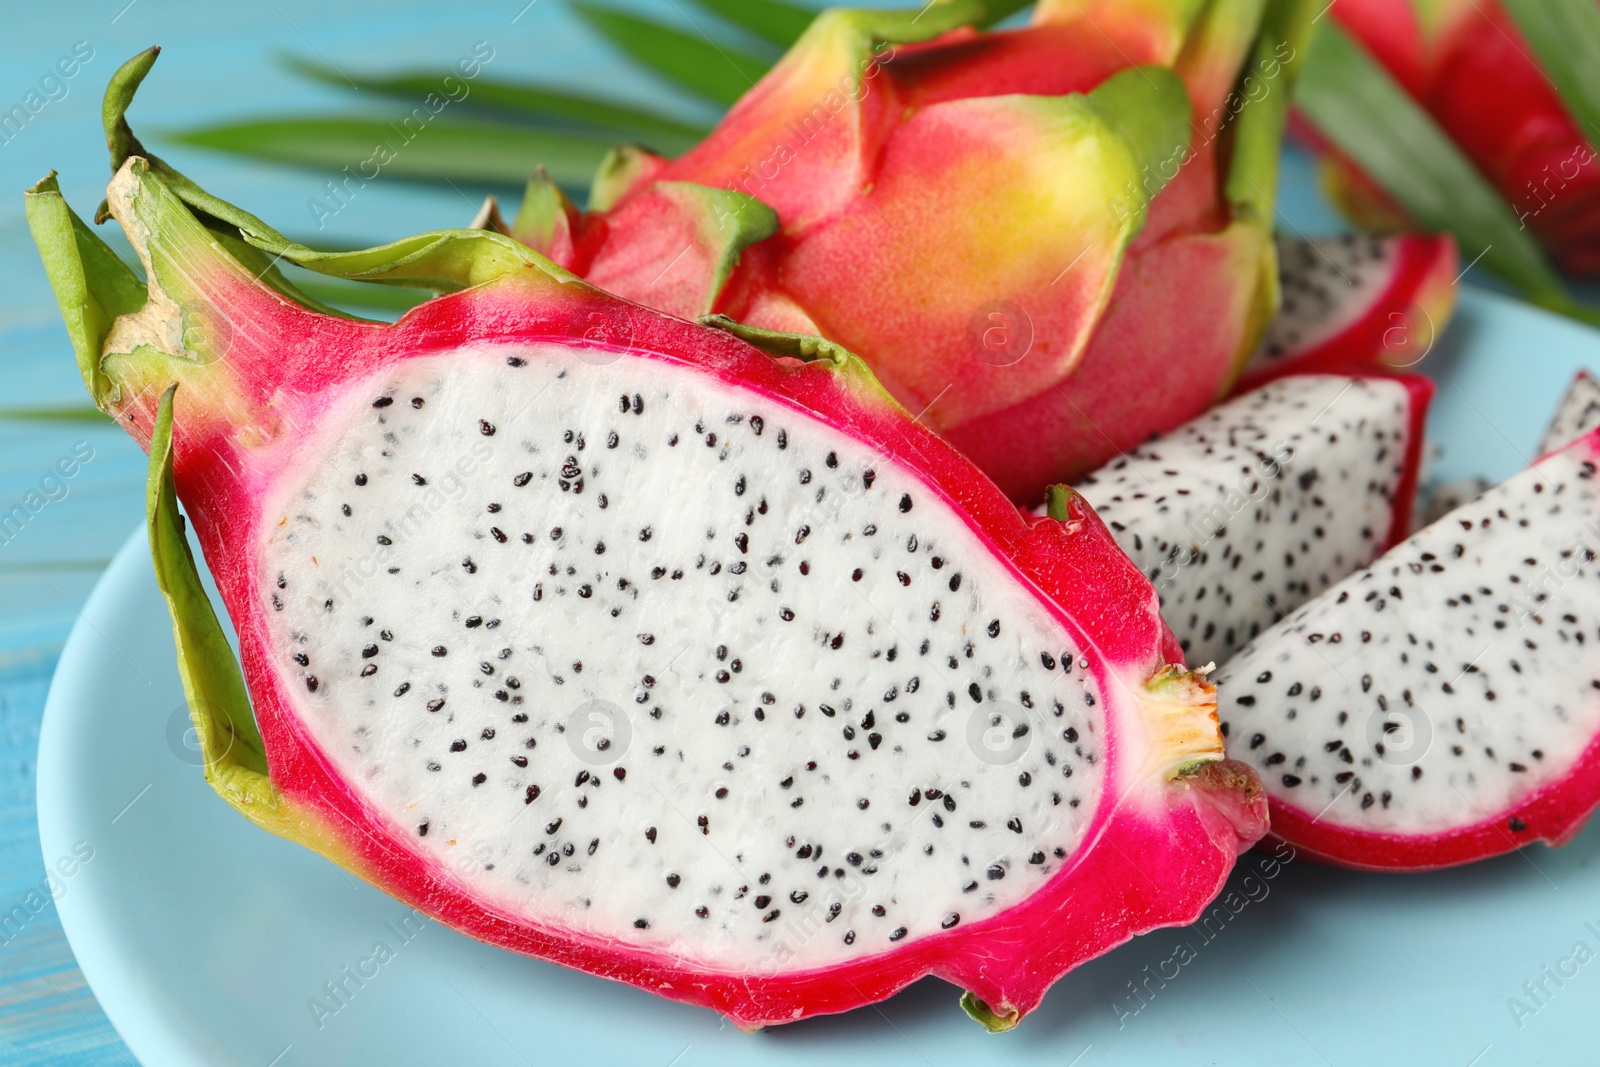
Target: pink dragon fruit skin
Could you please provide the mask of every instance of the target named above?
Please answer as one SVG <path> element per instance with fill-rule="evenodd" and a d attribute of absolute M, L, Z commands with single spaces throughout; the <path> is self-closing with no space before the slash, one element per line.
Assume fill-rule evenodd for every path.
<path fill-rule="evenodd" d="M 1424 107 L 1508 201 L 1565 270 L 1584 275 L 1600 270 L 1600 171 L 1587 136 L 1568 111 L 1513 20 L 1496 0 L 1338 0 L 1331 13 Z M 1397 208 L 1352 164 L 1332 154 L 1326 171 L 1334 193 L 1357 219 L 1385 228 L 1403 222 Z"/>
<path fill-rule="evenodd" d="M 963 986 L 967 1010 L 994 1030 L 1012 1027 L 1065 971 L 1147 929 L 1190 922 L 1221 888 L 1236 855 L 1266 832 L 1265 805 L 1253 774 L 1223 759 L 1212 688 L 1186 670 L 1150 587 L 1079 498 L 1058 493 L 1051 521 L 1022 515 L 973 466 L 891 400 L 859 362 L 831 344 L 739 331 L 812 359 L 777 358 L 729 332 L 686 322 L 607 296 L 500 234 L 450 230 L 363 252 L 327 254 L 297 246 L 139 151 L 115 107 L 110 133 L 117 169 L 107 202 L 146 266 L 143 283 L 66 207 L 51 177 L 29 193 L 28 210 L 93 399 L 151 452 L 150 538 L 158 576 L 172 610 L 183 678 L 214 789 L 259 826 L 311 848 L 455 929 L 504 947 L 715 1009 L 746 1029 L 874 1003 L 928 973 Z M 800 807 L 763 777 L 802 746 L 840 745 L 833 712 L 763 717 L 759 690 L 809 682 L 754 654 L 710 683 L 711 644 L 726 611 L 763 612 L 764 576 L 735 608 L 685 592 L 631 612 L 627 582 L 675 581 L 645 570 L 674 542 L 672 499 L 693 499 L 691 522 L 746 510 L 704 494 L 713 483 L 800 527 L 816 552 L 783 570 L 785 588 L 837 578 L 833 603 L 885 605 L 935 580 L 947 614 L 966 631 L 959 565 L 987 607 L 969 622 L 976 642 L 1045 634 L 1056 649 L 1010 665 L 996 685 L 1039 675 L 1028 708 L 1072 698 L 1085 735 L 1042 712 L 1050 772 L 1076 770 L 1086 798 L 1076 851 L 991 866 L 984 894 L 954 896 L 965 913 L 927 927 L 799 938 L 788 955 L 759 949 L 737 931 L 766 932 L 759 913 L 713 898 L 724 934 L 696 936 L 689 892 L 716 858 L 693 852 L 702 838 L 738 854 L 770 845 L 762 834 L 722 830 L 725 814 L 680 833 L 668 797 L 709 806 L 712 785 L 744 786 L 777 835 Z M 737 714 L 668 716 L 669 734 L 636 711 L 636 753 L 607 773 L 569 758 L 559 730 L 542 724 L 555 674 L 586 687 L 675 641 L 710 664 L 701 680 L 645 683 L 699 708 L 716 692 L 750 692 Z M 977 822 L 982 803 L 1011 791 L 1048 813 L 1048 784 L 967 759 L 909 716 L 934 716 L 944 686 L 928 668 L 925 691 L 877 708 L 894 767 L 952 758 L 985 790 L 959 793 L 971 830 L 957 826 L 954 780 L 931 824 L 1010 846 L 1033 828 Z M 408 592 L 407 577 L 329 585 L 369 536 L 342 532 L 430 492 L 452 448 L 477 471 L 531 470 L 493 483 L 493 504 L 466 503 L 487 472 L 398 544 L 379 537 L 385 561 L 438 595 Z M 327 273 L 450 291 L 386 325 L 309 307 L 272 264 L 278 258 Z M 831 788 L 801 783 L 825 829 L 868 819 L 865 792 L 888 781 L 869 818 L 933 805 L 939 790 L 871 762 L 877 739 Z M 903 546 L 900 580 L 836 566 L 824 532 L 846 529 L 845 548 L 876 530 L 832 526 L 821 499 L 786 513 L 814 484 L 857 489 L 837 521 L 930 524 Z M 649 884 L 614 879 L 579 906 L 574 897 L 517 888 L 518 865 L 558 855 L 560 820 L 595 827 L 587 855 L 566 845 L 556 878 L 622 854 Z M 549 515 L 565 507 L 569 539 L 629 516 L 642 499 L 661 509 L 654 524 L 581 553 L 606 586 L 568 596 L 555 566 L 498 562 L 557 552 Z M 728 730 L 742 730 L 753 771 L 687 782 L 650 762 L 645 736 L 708 752 Z M 181 499 L 239 636 L 242 673 L 200 585 L 176 507 Z M 509 623 L 451 614 L 446 595 L 483 569 Z M 459 679 L 424 707 L 428 666 L 479 658 L 489 687 Z M 478 834 L 505 844 L 492 865 L 450 863 L 452 848 Z M 629 447 L 603 428 L 629 419 L 684 431 Z M 840 630 L 830 648 L 799 638 L 785 646 L 797 655 L 838 655 L 872 638 Z M 739 415 L 706 427 L 674 409 L 709 397 Z M 120 71 L 111 95 L 123 106 L 155 57 L 147 52 Z M 831 700 L 883 691 L 887 667 L 860 651 L 864 682 Z M 619 796 L 655 812 L 648 833 L 606 805 Z M 892 850 L 869 864 L 946 863 L 929 851 Z M 798 483 L 781 457 L 832 448 Z M 610 898 L 650 907 L 653 918 L 614 924 Z M 560 472 L 534 481 L 534 458 L 549 436 Z M 596 640 L 588 664 L 567 664 L 556 644 Z M 672 848 L 689 849 L 665 884 L 650 865 Z M 754 561 L 763 528 L 752 503 L 744 520 Z M 588 407 L 588 390 L 622 382 L 633 388 Z M 582 634 L 621 616 L 627 640 Z M 562 445 L 559 419 L 599 419 Z M 733 635 L 786 624 L 745 613 Z M 785 909 L 806 899 L 778 868 Z M 431 573 L 415 553 L 429 543 L 443 553 Z M 538 646 L 552 649 L 546 668 L 525 665 Z M 520 627 L 545 609 L 576 613 Z M 885 616 L 901 631 L 926 614 Z M 912 909 L 915 892 L 886 902 Z"/>
<path fill-rule="evenodd" d="M 820 334 L 861 354 L 894 396 L 967 454 L 1015 500 L 1037 500 L 1047 485 L 1084 473 L 1135 443 L 1197 415 L 1228 390 L 1278 305 L 1271 223 L 1276 157 L 1298 38 L 1311 8 L 1287 0 L 1202 3 L 1168 0 L 1137 4 L 1041 4 L 1030 27 L 984 34 L 964 26 L 984 14 L 983 3 L 951 0 L 918 12 L 827 11 L 700 145 L 671 162 L 630 150 L 604 171 L 586 216 L 539 188 L 513 231 L 568 268 L 623 296 L 687 317 L 716 311 L 756 326 Z M 693 210 L 663 202 L 659 191 L 677 183 L 745 194 L 761 203 L 745 211 L 704 197 Z M 668 264 L 687 245 L 689 263 L 738 261 L 724 284 L 685 284 L 693 269 Z"/>

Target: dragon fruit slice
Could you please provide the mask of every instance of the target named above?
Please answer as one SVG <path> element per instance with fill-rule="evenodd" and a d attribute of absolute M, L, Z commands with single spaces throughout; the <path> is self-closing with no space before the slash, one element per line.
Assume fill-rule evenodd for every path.
<path fill-rule="evenodd" d="M 1587 370 L 1579 370 L 1558 404 L 1557 409 L 1538 446 L 1538 455 L 1545 455 L 1557 450 L 1600 427 L 1600 384 Z"/>
<path fill-rule="evenodd" d="M 1420 532 L 1264 634 L 1222 669 L 1219 707 L 1232 754 L 1258 769 L 1271 799 L 1273 832 L 1308 853 L 1342 866 L 1417 870 L 1452 865 L 1511 850 L 1538 839 L 1560 845 L 1575 833 L 1600 800 L 1600 637 L 1593 622 L 1600 613 L 1596 475 L 1600 433 L 1580 439 Z"/>
<path fill-rule="evenodd" d="M 1150 588 L 1083 502 L 1060 496 L 1053 521 L 1027 520 L 973 467 L 891 401 L 854 357 L 813 339 L 750 332 L 778 358 L 735 336 L 610 298 L 497 233 L 449 230 L 351 254 L 313 253 L 144 156 L 116 114 L 108 205 L 144 262 L 148 291 L 67 208 L 51 178 L 30 192 L 28 209 L 94 400 L 151 451 L 150 539 L 212 785 L 257 824 L 318 851 L 448 925 L 489 942 L 718 1010 L 746 1029 L 874 1003 L 928 973 L 963 986 L 968 1010 L 994 1030 L 1013 1026 L 1066 970 L 1148 928 L 1190 922 L 1220 889 L 1237 853 L 1265 832 L 1265 805 L 1253 774 L 1224 760 L 1211 686 L 1185 669 Z M 352 278 L 453 291 L 386 325 L 330 315 L 297 302 L 274 260 Z M 240 637 L 242 675 L 200 586 L 176 508 L 181 497 Z M 146 53 L 120 72 L 110 97 L 124 100 L 154 59 Z"/>
<path fill-rule="evenodd" d="M 1270 235 L 1277 160 L 1291 77 L 1315 6 L 1302 0 L 1160 0 L 1139 6 L 1042 4 L 1032 26 L 984 34 L 970 26 L 1016 5 L 943 0 L 906 11 L 828 10 L 699 146 L 671 162 L 630 148 L 603 167 L 585 216 L 539 181 L 512 231 L 573 272 L 630 299 L 688 318 L 710 309 L 760 327 L 820 334 L 861 354 L 892 393 L 967 454 L 1017 501 L 1036 502 L 1050 484 L 1082 475 L 1127 448 L 1202 412 L 1230 387 L 1276 307 L 1276 264 Z M 768 238 L 765 218 L 682 195 L 688 186 L 746 193 L 772 210 L 779 230 Z M 723 263 L 736 247 L 738 264 L 714 285 L 690 279 L 698 263 Z"/>
<path fill-rule="evenodd" d="M 1235 391 L 1246 392 L 1267 379 L 1288 372 L 1308 372 L 1360 366 L 1410 367 L 1429 352 L 1454 310 L 1458 255 L 1453 237 L 1410 234 L 1388 237 L 1348 234 L 1337 237 L 1309 239 L 1277 239 L 1282 304 Z"/>
<path fill-rule="evenodd" d="M 1263 630 L 1392 546 L 1407 533 L 1431 382 L 1419 376 L 1304 375 L 1282 378 L 1234 399 L 1094 472 L 1075 487 L 1089 499 L 1120 545 L 1155 584 L 1167 619 L 1190 663 L 1222 663 Z"/>

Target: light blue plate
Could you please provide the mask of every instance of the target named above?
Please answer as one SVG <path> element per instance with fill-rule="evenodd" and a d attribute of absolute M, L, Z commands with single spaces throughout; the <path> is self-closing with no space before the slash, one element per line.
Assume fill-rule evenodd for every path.
<path fill-rule="evenodd" d="M 707 1012 L 486 946 L 431 923 L 414 933 L 400 925 L 409 910 L 311 854 L 254 828 L 211 793 L 202 778 L 177 679 L 168 623 L 140 533 L 130 539 L 97 589 L 65 649 L 46 710 L 38 772 L 39 820 L 46 862 L 60 874 L 60 918 L 95 993 L 135 1054 L 160 1067 L 325 1067 L 338 1064 L 609 1064 L 670 1065 L 870 1062 L 880 1067 L 941 1063 L 1162 1064 L 1592 1063 L 1600 1002 L 1600 825 L 1562 851 L 1539 848 L 1460 870 L 1414 877 L 1321 870 L 1300 860 L 1275 870 L 1263 854 L 1246 855 L 1234 877 L 1238 913 L 1222 908 L 1204 926 L 1154 933 L 1067 976 L 1016 1033 L 992 1038 L 959 1012 L 955 989 L 930 978 L 880 1007 L 745 1036 Z M 1600 336 L 1494 295 L 1469 289 L 1458 321 L 1426 366 L 1442 380 L 1431 431 L 1447 448 L 1438 473 L 1508 475 L 1523 465 L 1571 371 L 1600 354 Z M 380 967 L 367 964 L 381 942 L 393 957 Z"/>

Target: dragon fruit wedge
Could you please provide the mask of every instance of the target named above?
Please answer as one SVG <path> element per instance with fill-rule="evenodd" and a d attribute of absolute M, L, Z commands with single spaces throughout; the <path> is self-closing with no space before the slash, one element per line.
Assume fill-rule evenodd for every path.
<path fill-rule="evenodd" d="M 906 11 L 833 10 L 821 13 L 795 46 L 695 149 L 671 161 L 626 148 L 603 167 L 584 215 L 540 177 L 508 231 L 603 289 L 684 317 L 716 311 L 762 328 L 818 334 L 861 354 L 890 392 L 974 460 L 1015 500 L 1032 504 L 1051 484 L 1083 475 L 1124 449 L 1194 417 L 1227 392 L 1278 306 L 1272 230 L 1279 148 L 1291 82 L 1316 5 L 1302 0 L 1040 4 L 1031 26 L 983 33 L 970 26 L 1018 5 L 938 0 Z"/>
<path fill-rule="evenodd" d="M 1026 519 L 971 465 L 887 397 L 855 357 L 815 339 L 690 324 L 605 295 L 502 235 L 459 229 L 338 255 L 303 248 L 146 157 L 115 115 L 109 206 L 146 267 L 142 283 L 71 213 L 50 178 L 30 192 L 28 211 L 95 401 L 151 451 L 150 546 L 173 616 L 183 678 L 215 790 L 261 827 L 307 845 L 455 929 L 515 950 L 720 1011 L 746 1029 L 874 1003 L 928 973 L 964 987 L 966 1008 L 993 1030 L 1013 1026 L 1066 970 L 1148 928 L 1191 922 L 1221 888 L 1237 854 L 1265 832 L 1265 803 L 1253 773 L 1224 759 L 1211 686 L 1184 667 L 1150 588 L 1085 505 L 1063 494 L 1054 521 Z M 448 291 L 388 325 L 337 316 L 306 306 L 273 264 L 286 261 L 329 274 Z M 239 636 L 242 673 L 204 596 L 176 508 L 181 498 Z M 118 75 L 136 84 L 154 57 L 145 54 Z"/>
<path fill-rule="evenodd" d="M 1409 234 L 1387 237 L 1349 234 L 1331 238 L 1277 239 L 1282 305 L 1235 390 L 1242 393 L 1286 372 L 1301 373 L 1362 366 L 1401 368 L 1413 366 L 1426 356 L 1453 314 L 1459 268 L 1456 245 L 1452 237 Z"/>
<path fill-rule="evenodd" d="M 1600 432 L 1571 444 L 1425 529 L 1301 609 L 1246 648 L 1219 673 L 1219 704 L 1231 754 L 1257 768 L 1271 799 L 1273 833 L 1332 864 L 1379 869 L 1424 869 L 1456 864 L 1508 851 L 1538 839 L 1558 844 L 1571 837 L 1600 800 L 1600 566 L 1600 503 L 1595 485 Z"/>
<path fill-rule="evenodd" d="M 1082 480 L 1076 488 L 1090 501 L 1122 547 L 1155 585 L 1166 617 L 1190 663 L 1224 662 L 1263 630 L 1392 546 L 1407 533 L 1431 381 L 1416 375 L 1325 375 L 1286 376 L 1231 400 L 1169 434 L 1139 447 Z"/>

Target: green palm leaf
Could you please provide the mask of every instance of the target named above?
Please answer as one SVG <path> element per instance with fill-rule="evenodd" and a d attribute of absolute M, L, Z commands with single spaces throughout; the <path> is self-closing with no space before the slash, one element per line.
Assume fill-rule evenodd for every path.
<path fill-rule="evenodd" d="M 376 147 L 387 146 L 393 157 L 376 168 L 378 174 L 425 180 L 453 180 L 478 185 L 520 186 L 541 162 L 558 183 L 575 188 L 584 186 L 612 144 L 613 138 L 595 133 L 533 129 L 518 125 L 436 116 L 418 131 L 399 123 L 364 117 L 342 117 L 287 117 L 221 125 L 172 135 L 175 140 L 197 146 L 340 172 L 336 180 L 342 185 L 346 166 L 357 180 L 373 177 L 373 164 L 377 164 Z"/>
<path fill-rule="evenodd" d="M 508 118 L 522 118 L 540 125 L 573 125 L 617 135 L 647 138 L 661 152 L 680 152 L 708 133 L 708 128 L 683 122 L 659 113 L 587 96 L 555 91 L 537 85 L 498 81 L 481 77 L 469 81 L 460 80 L 469 93 L 451 106 L 498 112 Z M 444 92 L 442 76 L 422 70 L 385 75 L 342 74 L 333 67 L 291 55 L 282 61 L 291 70 L 313 80 L 340 87 L 348 86 L 414 102 L 433 92 Z"/>
<path fill-rule="evenodd" d="M 780 0 L 692 0 L 695 6 L 736 26 L 769 43 L 785 49 L 792 45 L 815 17 L 817 10 L 785 3 Z"/>
<path fill-rule="evenodd" d="M 49 406 L 14 408 L 0 408 L 0 421 L 38 421 L 61 422 L 83 422 L 110 425 L 111 421 L 108 416 L 95 407 L 84 405 L 72 405 L 70 406 Z"/>
<path fill-rule="evenodd" d="M 681 88 L 723 106 L 730 106 L 770 68 L 768 61 L 696 32 L 689 32 L 585 0 L 578 0 L 572 7 L 597 33 L 647 68 Z"/>

